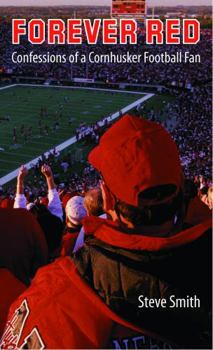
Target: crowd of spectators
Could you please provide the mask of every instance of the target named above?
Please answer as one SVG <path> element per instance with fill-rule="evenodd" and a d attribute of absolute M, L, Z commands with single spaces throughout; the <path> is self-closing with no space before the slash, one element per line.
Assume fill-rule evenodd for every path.
<path fill-rule="evenodd" d="M 178 154 L 177 149 L 172 139 L 158 123 L 151 123 L 140 117 L 123 116 L 117 124 L 121 126 L 121 130 L 117 130 L 117 138 L 112 138 L 110 130 L 116 130 L 115 124 L 105 133 L 111 137 L 110 143 L 103 136 L 102 141 L 90 154 L 89 161 L 94 167 L 97 161 L 102 166 L 113 186 L 125 196 L 129 194 L 132 202 L 136 199 L 131 193 L 139 188 L 128 183 L 128 178 L 124 172 L 123 177 L 130 188 L 121 190 L 122 179 L 115 181 L 111 174 L 117 175 L 117 170 L 112 169 L 112 164 L 121 169 L 120 162 L 126 166 L 126 172 L 130 171 L 129 163 L 134 159 L 136 170 L 139 164 L 135 159 L 137 154 L 142 164 L 146 162 L 160 174 L 154 178 L 156 182 L 173 180 L 181 188 L 177 194 L 176 186 L 170 184 L 151 188 L 150 192 L 144 191 L 145 198 L 141 199 L 145 206 L 139 209 L 131 204 L 127 206 L 124 202 L 115 199 L 114 194 L 110 192 L 105 182 L 96 171 L 91 165 L 87 166 L 80 177 L 76 174 L 72 174 L 67 180 L 67 184 L 62 183 L 56 184 L 52 170 L 48 163 L 53 165 L 56 159 L 60 160 L 60 155 L 53 152 L 45 160 L 44 155 L 34 169 L 34 178 L 43 177 L 41 181 L 35 183 L 33 187 L 28 187 L 26 180 L 29 171 L 22 165 L 18 175 L 15 196 L 5 203 L 5 199 L 1 198 L 0 218 L 1 222 L 0 235 L 1 250 L 0 259 L 0 278 L 4 278 L 4 290 L 13 288 L 14 293 L 8 295 L 4 292 L 1 296 L 4 307 L 0 319 L 0 335 L 3 330 L 7 312 L 11 303 L 25 289 L 27 294 L 32 290 L 27 288 L 32 283 L 32 289 L 36 286 L 34 281 L 39 275 L 40 271 L 49 274 L 48 270 L 39 268 L 44 265 L 50 266 L 50 271 L 60 262 L 69 262 L 61 259 L 73 256 L 77 263 L 79 273 L 90 275 L 91 263 L 93 268 L 94 259 L 90 259 L 87 243 L 91 228 L 99 231 L 99 226 L 107 222 L 111 225 L 112 233 L 120 219 L 120 229 L 127 233 L 134 233 L 137 228 L 151 230 L 150 242 L 155 239 L 160 242 L 158 235 L 165 234 L 166 227 L 172 231 L 166 240 L 173 239 L 173 235 L 186 236 L 186 243 L 193 233 L 209 237 L 204 231 L 209 228 L 213 201 L 212 192 L 212 185 L 202 176 L 184 180 Z M 93 287 L 99 291 L 100 296 L 111 309 L 125 319 L 133 321 L 130 311 L 126 313 L 117 308 L 110 296 L 108 300 L 98 287 Z M 3 348 L 10 340 L 9 334 L 12 326 L 12 339 L 15 335 L 14 330 L 20 331 L 14 317 L 11 322 L 7 323 L 6 330 L 2 339 Z M 102 254 L 106 243 L 93 253 L 95 258 L 106 259 L 107 264 L 110 256 L 108 251 Z M 153 150 L 150 146 L 150 138 L 141 149 L 142 143 L 137 140 L 138 136 L 146 138 L 148 134 L 152 139 L 153 147 L 160 145 L 161 150 Z M 56 275 L 57 271 L 47 276 L 56 280 L 55 288 L 50 287 L 52 294 L 62 289 Z M 198 329 L 203 333 L 203 328 L 207 330 L 206 340 L 202 340 L 200 344 L 209 343 L 209 331 L 198 315 L 200 321 Z M 127 154 L 123 143 L 125 136 L 129 135 L 130 128 L 134 138 L 127 142 L 128 148 Z M 147 126 L 149 132 L 140 132 L 134 127 L 136 123 Z M 117 154 L 111 151 L 114 162 L 110 165 L 110 161 L 107 157 L 112 145 L 117 149 Z M 95 269 L 102 271 L 108 265 L 102 264 L 100 260 Z M 194 341 L 190 334 L 182 335 L 183 341 Z M 38 298 L 36 292 L 27 296 L 27 301 Z M 43 292 L 47 287 L 43 287 L 39 284 L 41 288 L 40 298 L 45 299 Z M 130 150 L 134 149 L 136 144 L 139 152 L 129 155 Z M 146 161 L 148 151 L 144 147 L 155 153 Z M 38 283 L 49 283 L 49 279 L 45 276 Z M 131 179 L 137 182 L 137 176 L 131 171 Z M 117 254 L 112 240 L 111 254 Z M 97 241 L 96 237 L 91 247 L 96 250 Z M 48 336 L 48 328 L 44 327 L 43 336 Z M 107 277 L 107 283 L 113 284 L 113 278 Z M 72 321 L 64 321 L 69 329 Z M 154 228 L 157 228 L 156 237 L 152 237 Z M 122 130 L 122 125 L 128 122 L 126 130 Z M 85 347 L 89 344 L 89 340 L 83 339 Z M 105 151 L 103 163 L 101 145 Z M 159 167 L 159 155 L 164 163 Z M 205 314 L 207 318 L 209 308 L 207 303 Z M 110 232 L 102 238 L 109 240 Z M 157 197 L 152 198 L 155 188 L 157 192 Z M 38 192 L 33 194 L 32 188 L 37 188 Z M 176 266 L 179 270 L 180 259 L 178 259 Z M 86 272 L 81 271 L 86 262 Z M 174 333 L 175 341 L 179 340 L 179 332 L 177 337 Z M 32 310 L 37 311 L 37 307 L 34 303 Z M 188 325 L 188 330 L 194 322 L 190 321 Z M 97 149 L 101 152 L 101 156 L 96 155 Z M 121 279 L 127 278 L 128 270 Z M 169 329 L 162 328 L 161 332 L 165 332 Z M 155 133 L 149 134 L 152 127 Z M 137 234 L 129 237 L 134 240 Z M 191 262 L 187 253 L 185 258 Z M 149 327 L 155 327 L 154 321 Z M 38 275 L 33 279 L 38 268 Z M 200 289 L 196 274 L 195 279 Z M 47 301 L 53 303 L 52 297 Z M 76 332 L 80 332 L 79 324 Z M 6 231 L 7 239 L 3 238 Z M 142 319 L 137 315 L 138 322 Z M 181 229 L 185 231 L 178 235 Z M 119 149 L 122 148 L 122 157 Z M 134 222 L 135 228 L 129 219 Z M 62 343 L 57 339 L 58 345 Z M 122 139 L 117 144 L 117 139 Z M 113 267 L 115 262 L 112 257 Z M 168 322 L 167 314 L 165 321 Z M 136 275 L 138 280 L 138 269 Z M 81 307 L 78 302 L 76 306 Z M 146 171 L 144 176 L 146 180 Z"/>
<path fill-rule="evenodd" d="M 50 45 L 44 44 L 36 47 L 29 43 L 26 37 L 21 39 L 20 45 L 16 45 L 14 50 L 14 46 L 11 42 L 11 21 L 6 19 L 0 22 L 0 46 L 2 53 L 1 69 L 19 76 L 42 77 L 57 79 L 59 81 L 65 79 L 70 80 L 74 78 L 88 78 L 97 81 L 116 83 L 125 82 L 143 84 L 159 84 L 169 86 L 190 87 L 208 80 L 211 73 L 211 30 L 205 28 L 201 32 L 201 39 L 199 43 L 195 45 L 185 45 L 181 44 L 177 45 L 145 45 L 145 29 L 139 29 L 137 45 L 115 45 L 117 46 L 103 45 L 99 39 L 96 45 L 87 45 L 84 41 L 82 45 Z M 66 57 L 78 51 L 80 56 L 82 54 L 88 55 L 92 51 L 99 55 L 106 55 L 112 52 L 117 55 L 123 55 L 128 51 L 132 54 L 142 54 L 146 51 L 153 55 L 163 53 L 174 54 L 181 51 L 183 54 L 187 51 L 194 55 L 199 54 L 201 57 L 201 63 L 179 63 L 171 64 L 142 62 L 138 64 L 124 63 L 93 63 L 88 61 L 84 63 L 56 63 L 39 64 L 35 63 L 13 63 L 11 58 L 14 51 L 21 55 L 32 53 L 42 55 L 47 53 L 57 55 L 66 55 Z"/>
<path fill-rule="evenodd" d="M 176 109 L 176 115 L 177 125 L 172 134 L 179 147 L 179 148 L 186 177 L 189 177 L 198 175 L 202 175 L 207 179 L 211 180 L 211 141 L 212 143 L 210 127 L 211 129 L 211 99 L 212 97 L 211 86 L 205 86 L 203 87 L 195 88 L 193 92 L 189 93 L 181 93 L 177 100 Z"/>
<path fill-rule="evenodd" d="M 211 106 L 212 90 L 210 85 L 206 84 L 206 85 L 193 88 L 193 90 L 189 91 L 184 90 L 180 91 L 171 90 L 175 97 L 175 101 L 167 103 L 163 109 L 159 111 L 155 111 L 151 109 L 146 110 L 146 106 L 141 105 L 140 113 L 145 115 L 151 120 L 161 122 L 162 116 L 166 119 L 162 122 L 164 125 L 172 135 L 179 148 L 180 154 L 185 176 L 188 178 L 192 179 L 197 175 L 202 175 L 206 178 L 207 182 L 211 182 L 211 141 L 212 143 L 210 130 L 211 122 Z"/>

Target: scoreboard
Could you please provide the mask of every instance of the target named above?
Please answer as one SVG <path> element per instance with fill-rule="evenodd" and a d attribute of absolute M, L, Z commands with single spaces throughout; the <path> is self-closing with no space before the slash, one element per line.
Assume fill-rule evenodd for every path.
<path fill-rule="evenodd" d="M 112 17 L 132 16 L 137 17 L 144 17 L 146 10 L 146 0 L 112 0 L 112 4 L 111 13 Z"/>

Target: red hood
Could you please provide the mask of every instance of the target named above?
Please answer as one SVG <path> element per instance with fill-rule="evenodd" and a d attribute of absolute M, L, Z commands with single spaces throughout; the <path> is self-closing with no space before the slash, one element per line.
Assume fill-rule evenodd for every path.
<path fill-rule="evenodd" d="M 193 241 L 197 239 L 205 233 L 209 229 L 212 227 L 212 223 L 211 219 L 208 220 L 198 225 L 185 230 L 178 233 L 170 237 L 151 237 L 145 234 L 129 234 L 122 232 L 119 228 L 118 224 L 108 220 L 95 217 L 86 217 L 83 222 L 84 229 L 86 235 L 91 235 L 110 245 L 121 248 L 132 250 L 139 250 L 156 251 L 170 249 L 178 247 L 184 245 Z"/>

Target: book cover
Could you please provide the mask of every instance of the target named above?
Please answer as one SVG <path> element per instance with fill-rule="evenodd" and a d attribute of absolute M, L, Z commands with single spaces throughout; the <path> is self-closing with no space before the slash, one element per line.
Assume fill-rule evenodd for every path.
<path fill-rule="evenodd" d="M 208 0 L 181 1 L 173 0 L 12 0 L 0 1 L 0 349 L 73 349 L 77 348 L 146 349 L 197 349 L 211 348 L 211 291 L 212 271 L 211 218 L 213 198 L 212 191 L 212 139 L 211 126 L 212 104 L 212 7 Z"/>

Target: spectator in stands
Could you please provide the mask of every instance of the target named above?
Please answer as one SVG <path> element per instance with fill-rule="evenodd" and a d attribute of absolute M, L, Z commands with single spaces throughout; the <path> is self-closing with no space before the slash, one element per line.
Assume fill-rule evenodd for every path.
<path fill-rule="evenodd" d="M 60 255 L 61 244 L 62 240 L 62 236 L 64 227 L 63 222 L 63 215 L 62 206 L 56 187 L 51 169 L 48 165 L 44 164 L 41 168 L 41 172 L 45 177 L 47 183 L 48 189 L 48 209 L 44 204 L 28 203 L 24 193 L 24 179 L 28 173 L 27 169 L 23 165 L 20 169 L 17 179 L 17 188 L 15 200 L 14 204 L 14 208 L 25 208 L 29 210 L 36 218 L 42 229 L 43 233 L 44 233 L 48 248 L 48 260 L 50 261 L 56 257 Z"/>
<path fill-rule="evenodd" d="M 76 240 L 80 231 L 82 227 L 82 222 L 83 218 L 87 215 L 86 211 L 84 207 L 84 201 L 83 197 L 79 196 L 73 196 L 73 197 L 69 199 L 66 205 L 66 224 L 65 233 L 63 237 L 62 249 L 61 254 L 63 256 L 70 254 L 72 252 L 75 245 Z"/>
<path fill-rule="evenodd" d="M 32 214 L 22 209 L 12 210 L 14 209 L 0 209 L 0 266 L 9 270 L 13 273 L 15 277 L 28 286 L 31 280 L 34 276 L 38 268 L 46 264 L 48 260 L 48 251 L 46 242 L 41 228 L 37 221 Z"/>
<path fill-rule="evenodd" d="M 209 285 L 211 278 L 211 234 L 208 230 L 211 226 L 211 221 L 183 230 L 184 214 L 184 205 L 182 185 L 182 173 L 177 148 L 170 136 L 160 125 L 138 118 L 127 116 L 118 121 L 102 138 L 99 145 L 90 153 L 89 160 L 100 172 L 103 178 L 102 191 L 104 211 L 113 211 L 117 221 L 112 221 L 89 216 L 83 220 L 86 234 L 85 244 L 78 252 L 70 257 L 63 258 L 40 270 L 32 285 L 11 307 L 8 323 L 0 344 L 2 348 L 7 348 L 11 340 L 17 348 L 33 339 L 38 348 L 154 348 L 211 348 L 211 289 Z M 24 323 L 20 324 L 15 336 L 10 322 L 23 303 L 30 311 Z M 148 300 L 148 307 L 140 302 L 140 295 L 143 301 Z M 176 307 L 170 308 L 172 296 Z M 162 304 L 162 300 L 166 300 L 166 308 Z M 179 301 L 187 307 L 180 307 Z M 156 301 L 162 305 L 157 308 Z"/>
<path fill-rule="evenodd" d="M 86 192 L 84 199 L 84 206 L 86 210 L 88 216 L 98 216 L 103 218 L 107 218 L 106 213 L 103 212 L 103 200 L 101 190 L 99 187 L 96 187 Z M 84 228 L 82 227 L 78 236 L 74 247 L 73 252 L 75 252 L 84 245 L 84 237 L 85 233 L 84 232 Z"/>
<path fill-rule="evenodd" d="M 208 194 L 201 195 L 201 199 L 203 202 L 204 203 L 212 210 L 213 208 L 213 187 L 212 185 L 208 188 L 207 193 Z"/>
<path fill-rule="evenodd" d="M 100 188 L 96 187 L 86 192 L 84 200 L 84 206 L 87 212 L 87 215 L 98 216 L 102 215 L 103 213 L 103 202 L 101 190 Z"/>
<path fill-rule="evenodd" d="M 50 166 L 49 166 L 45 164 L 41 167 L 41 172 L 45 177 L 48 188 L 48 202 L 49 200 L 48 207 L 50 213 L 56 216 L 61 220 L 63 220 L 63 213 L 62 206 L 56 187 L 54 180 L 54 179 Z M 26 198 L 24 194 L 24 180 L 28 172 L 27 168 L 23 166 L 19 169 L 19 173 L 17 179 L 17 187 L 15 199 L 14 208 L 27 208 L 27 202 Z M 32 208 L 31 204 L 29 208 Z"/>
<path fill-rule="evenodd" d="M 195 183 L 191 180 L 186 179 L 184 185 L 184 192 L 186 211 L 185 223 L 191 225 L 196 225 L 203 222 L 204 221 L 211 218 L 211 212 L 207 206 L 203 203 L 198 195 L 198 190 Z"/>
<path fill-rule="evenodd" d="M 64 230 L 64 225 L 61 219 L 55 215 L 51 214 L 50 212 L 45 205 L 39 204 L 35 205 L 33 204 L 30 210 L 36 217 L 38 222 L 40 225 L 44 233 L 48 248 L 48 260 L 51 261 L 60 256 L 61 245 L 62 243 L 62 238 Z"/>
<path fill-rule="evenodd" d="M 213 185 L 211 185 L 208 190 L 208 205 L 211 210 L 213 209 Z"/>

